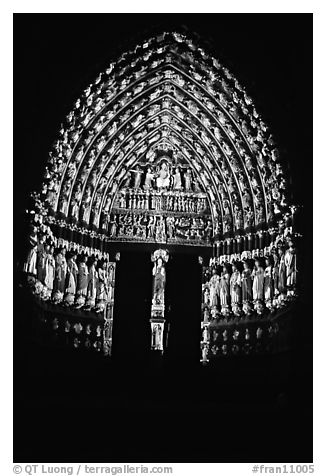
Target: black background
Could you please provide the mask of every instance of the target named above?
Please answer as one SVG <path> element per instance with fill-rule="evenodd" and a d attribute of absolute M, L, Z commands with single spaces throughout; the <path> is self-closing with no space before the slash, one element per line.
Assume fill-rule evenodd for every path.
<path fill-rule="evenodd" d="M 111 366 L 99 358 L 42 349 L 26 340 L 31 314 L 24 292 L 18 286 L 15 274 L 15 357 L 14 461 L 254 461 L 312 461 L 311 378 L 311 326 L 312 310 L 308 298 L 298 316 L 295 350 L 291 354 L 255 359 L 222 360 L 218 369 L 202 369 L 195 364 L 198 350 L 189 342 L 187 360 L 180 351 L 196 332 L 198 322 L 190 318 L 192 332 L 183 320 L 186 331 L 182 334 L 182 324 L 175 330 L 172 356 L 166 363 L 156 362 L 146 367 L 131 356 Z M 73 15 L 15 14 L 14 22 L 14 267 L 18 269 L 26 233 L 26 225 L 23 218 L 29 192 L 39 187 L 47 154 L 63 120 L 80 94 L 115 56 L 143 39 L 164 29 L 185 28 L 199 33 L 216 55 L 235 75 L 246 88 L 275 137 L 290 177 L 293 200 L 304 205 L 305 258 L 303 264 L 305 276 L 311 276 L 312 194 L 312 15 L 292 14 L 244 14 L 240 15 L 196 14 L 101 14 Z M 123 328 L 127 326 L 130 346 L 144 335 L 146 305 L 146 272 L 150 270 L 148 249 L 141 259 L 136 253 L 122 255 L 120 272 L 129 265 L 130 276 L 121 281 L 119 293 L 128 285 L 130 300 L 125 302 L 120 298 L 123 319 L 117 326 L 117 340 L 122 339 Z M 179 255 L 171 265 L 176 286 L 170 284 L 172 307 L 177 314 L 181 301 L 183 315 L 194 315 L 196 279 L 199 275 L 194 256 Z M 306 296 L 311 295 L 311 279 L 304 283 Z"/>

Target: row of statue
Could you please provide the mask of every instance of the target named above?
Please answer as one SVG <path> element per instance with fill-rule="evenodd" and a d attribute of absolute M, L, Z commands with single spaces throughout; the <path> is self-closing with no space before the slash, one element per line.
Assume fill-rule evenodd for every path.
<path fill-rule="evenodd" d="M 120 191 L 113 207 L 113 213 L 116 208 L 134 210 L 154 210 L 158 212 L 163 211 L 200 214 L 209 213 L 209 208 L 205 194 L 201 193 L 197 194 L 186 194 L 182 192 L 170 192 L 130 191 L 129 189 Z"/>
<path fill-rule="evenodd" d="M 256 341 L 262 340 L 266 338 L 269 339 L 273 338 L 279 331 L 279 327 L 277 323 L 276 324 L 272 324 L 263 328 L 260 326 L 252 328 L 242 328 L 238 327 L 230 329 L 223 327 L 213 327 L 202 325 L 202 337 L 201 344 L 205 344 L 210 343 L 214 344 L 229 343 L 238 343 L 240 342 L 253 343 Z"/>
<path fill-rule="evenodd" d="M 104 331 L 101 325 L 93 325 L 89 323 L 85 324 L 80 322 L 72 321 L 68 319 L 62 321 L 56 317 L 50 321 L 50 338 L 52 344 L 59 344 L 78 349 L 94 350 L 98 352 L 106 350 L 106 355 L 108 352 L 108 347 L 106 343 L 106 339 L 104 337 Z"/>
<path fill-rule="evenodd" d="M 167 191 L 168 190 L 179 192 L 185 191 L 186 193 L 193 192 L 194 181 L 193 173 L 190 167 L 185 168 L 178 166 L 171 167 L 167 161 L 163 158 L 158 166 L 148 165 L 144 167 L 137 165 L 132 169 L 129 170 L 123 180 L 123 187 L 126 188 L 149 190 Z"/>
<path fill-rule="evenodd" d="M 73 250 L 67 252 L 65 248 L 56 248 L 45 241 L 45 237 L 41 237 L 29 251 L 24 269 L 34 287 L 34 292 L 44 301 L 50 301 L 56 304 L 61 303 L 65 306 L 76 309 L 93 310 L 98 313 L 106 310 L 108 303 L 114 302 L 115 263 L 109 263 L 105 260 L 99 260 L 94 256 L 89 257 L 84 253 L 78 254 Z"/>
<path fill-rule="evenodd" d="M 119 101 L 110 104 L 110 108 L 106 109 L 108 102 L 114 95 L 113 88 L 124 89 L 128 83 L 129 77 L 124 78 L 119 85 L 114 86 L 114 79 L 109 79 L 102 83 L 102 79 L 87 90 L 87 95 L 81 100 L 77 101 L 74 111 L 69 115 L 68 130 L 61 128 L 61 138 L 56 143 L 50 161 L 46 176 L 46 200 L 55 204 L 57 195 L 60 191 L 61 210 L 65 213 L 68 209 L 65 204 L 76 184 L 84 184 L 88 177 L 88 186 L 101 187 L 105 181 L 95 178 L 107 163 L 108 178 L 112 176 L 117 167 L 131 147 L 139 141 L 137 134 L 143 135 L 141 129 L 137 129 L 131 138 L 124 142 L 130 130 L 138 126 L 148 117 L 155 117 L 159 107 L 162 114 L 165 109 L 173 111 L 176 116 L 190 127 L 201 135 L 200 142 L 179 122 L 179 126 L 194 146 L 198 155 L 205 159 L 205 146 L 209 146 L 218 162 L 225 160 L 226 166 L 219 178 L 221 183 L 226 171 L 230 178 L 236 177 L 242 180 L 248 191 L 260 188 L 261 174 L 268 183 L 268 190 L 272 190 L 270 213 L 278 212 L 285 205 L 284 190 L 284 178 L 272 140 L 265 136 L 266 127 L 256 114 L 252 117 L 250 110 L 254 110 L 252 102 L 244 92 L 234 91 L 239 85 L 232 75 L 225 76 L 225 71 L 215 60 L 207 59 L 211 66 L 201 60 L 195 67 L 204 70 L 199 74 L 201 78 L 208 77 L 205 81 L 207 93 L 171 68 L 163 71 L 136 84 L 133 89 L 127 89 L 119 97 Z M 224 111 L 229 108 L 234 110 L 242 107 L 245 117 L 238 121 L 246 140 L 242 137 L 230 116 Z M 118 127 L 144 105 L 147 99 L 151 102 L 147 116 L 143 112 L 125 124 L 130 128 Z M 146 187 L 154 186 L 160 188 L 164 181 L 149 170 Z M 186 177 L 181 178 L 170 176 L 169 185 L 177 189 L 181 186 L 187 187 Z M 154 102 L 168 90 L 171 97 L 175 97 L 187 110 L 181 109 L 176 102 L 162 98 L 162 104 Z M 150 90 L 149 96 L 143 95 L 140 100 L 136 100 L 139 94 L 145 92 L 150 87 L 163 81 L 162 85 Z M 172 127 L 179 127 L 174 118 L 164 114 L 161 121 L 170 120 Z M 237 149 L 236 155 L 231 144 L 224 140 L 228 133 Z M 139 180 L 136 168 L 131 174 L 136 187 Z M 214 132 L 218 145 L 208 139 L 210 131 Z M 109 120 L 110 124 L 102 135 L 98 134 Z M 204 129 L 198 129 L 199 125 L 193 117 L 200 117 L 200 123 Z M 218 120 L 214 127 L 210 111 Z M 250 174 L 248 179 L 244 171 L 243 162 Z M 133 99 L 132 108 L 128 109 L 125 105 Z M 97 114 L 95 124 L 89 115 Z M 132 64 L 143 61 L 141 58 L 135 58 Z M 261 203 L 262 198 L 255 194 L 257 202 Z M 145 75 L 150 63 L 143 67 Z M 222 101 L 223 109 L 214 100 Z M 216 80 L 212 83 L 211 75 L 216 75 Z M 253 174 L 258 165 L 260 173 Z M 119 141 L 114 138 L 115 133 L 119 134 Z M 251 149 L 258 162 L 252 158 Z M 245 183 L 250 177 L 251 185 Z M 69 157 L 69 166 L 64 165 Z M 207 167 L 211 160 L 207 156 Z M 104 146 L 110 138 L 110 145 Z M 182 55 L 182 59 L 186 61 L 186 55 Z M 251 136 L 256 131 L 257 138 Z M 216 167 L 212 161 L 212 171 Z M 79 127 L 79 134 L 74 130 Z M 119 109 L 122 115 L 117 116 Z M 237 191 L 237 180 L 234 184 Z M 97 96 L 95 91 L 100 89 Z M 214 69 L 219 73 L 212 73 Z"/>
<path fill-rule="evenodd" d="M 56 249 L 65 248 L 68 252 L 72 252 L 78 255 L 84 254 L 88 259 L 95 255 L 98 261 L 102 260 L 108 262 L 110 261 L 110 256 L 108 252 L 99 249 L 95 247 L 89 246 L 70 240 L 63 238 L 59 233 L 59 237 L 55 236 L 51 228 L 54 224 L 62 230 L 68 230 L 69 233 L 77 233 L 83 235 L 88 239 L 105 238 L 105 235 L 101 235 L 93 230 L 86 230 L 74 223 L 67 224 L 64 220 L 55 218 L 51 216 L 44 217 L 36 214 L 33 218 L 28 239 L 29 243 L 29 252 L 36 247 L 42 237 Z M 118 260 L 119 253 L 116 253 L 115 258 L 117 262 Z M 42 223 L 45 218 L 46 224 Z M 41 222 L 38 221 L 40 218 Z"/>
<path fill-rule="evenodd" d="M 259 341 L 253 344 L 246 343 L 242 344 L 237 344 L 235 343 L 231 345 L 223 344 L 219 346 L 215 345 L 210 346 L 208 345 L 203 345 L 201 351 L 202 356 L 201 361 L 203 365 L 208 364 L 214 357 L 223 356 L 245 355 L 249 355 L 266 353 L 270 353 L 273 348 L 272 342 L 263 342 Z"/>
<path fill-rule="evenodd" d="M 273 345 L 273 341 L 280 331 L 278 322 L 265 325 L 261 325 L 242 328 L 244 327 L 227 328 L 223 326 L 210 326 L 202 322 L 202 327 L 200 347 L 202 355 L 201 362 L 208 363 L 210 359 L 220 355 L 225 355 L 249 354 L 265 352 L 269 352 Z"/>
<path fill-rule="evenodd" d="M 285 305 L 288 300 L 296 297 L 297 269 L 296 249 L 291 241 L 287 250 L 281 247 L 274 249 L 272 254 L 263 258 L 256 258 L 253 265 L 252 260 L 236 261 L 231 264 L 227 263 L 209 268 L 204 270 L 204 276 L 202 304 L 203 314 L 203 322 L 209 322 L 222 316 L 233 316 L 249 315 L 253 313 L 262 314 L 266 308 L 270 310 Z"/>
<path fill-rule="evenodd" d="M 126 214 L 112 214 L 109 224 L 108 235 L 110 239 L 116 239 L 125 238 L 139 240 L 137 239 L 155 242 L 182 241 L 204 243 L 210 243 L 213 231 L 212 223 L 210 219 L 202 216 L 197 218 L 183 216 L 179 217 L 159 215 L 137 214 L 128 213 Z"/>

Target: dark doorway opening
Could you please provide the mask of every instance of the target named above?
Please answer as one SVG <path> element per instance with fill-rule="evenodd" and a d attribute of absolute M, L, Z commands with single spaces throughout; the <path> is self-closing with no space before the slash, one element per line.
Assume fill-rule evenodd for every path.
<path fill-rule="evenodd" d="M 199 362 L 200 354 L 200 328 L 201 312 L 200 308 L 201 298 L 201 268 L 198 262 L 198 256 L 189 254 L 173 254 L 170 258 L 167 269 L 167 283 L 166 287 L 168 342 L 166 353 L 167 360 L 176 364 L 180 363 L 183 366 L 188 367 Z"/>
<path fill-rule="evenodd" d="M 150 325 L 149 321 L 150 315 L 151 285 L 151 253 L 145 250 L 141 252 L 122 251 L 120 260 L 117 264 L 115 304 L 113 331 L 113 350 L 112 354 L 115 361 L 139 364 L 147 359 L 150 346 Z"/>

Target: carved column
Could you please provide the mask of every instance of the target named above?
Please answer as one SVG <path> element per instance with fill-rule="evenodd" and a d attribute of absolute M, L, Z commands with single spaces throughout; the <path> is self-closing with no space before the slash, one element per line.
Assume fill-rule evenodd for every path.
<path fill-rule="evenodd" d="M 260 250 L 264 248 L 265 244 L 265 233 L 264 231 L 260 231 L 258 232 L 258 236 L 259 248 Z"/>
<path fill-rule="evenodd" d="M 238 253 L 242 253 L 244 246 L 244 240 L 242 236 L 238 235 L 237 234 L 236 241 L 237 242 L 236 251 Z"/>
<path fill-rule="evenodd" d="M 253 236 L 250 232 L 247 236 L 248 239 L 247 246 L 248 251 L 252 251 L 254 249 Z"/>
<path fill-rule="evenodd" d="M 223 245 L 221 241 L 218 241 L 216 244 L 216 257 L 219 258 L 223 253 Z"/>
<path fill-rule="evenodd" d="M 152 300 L 150 324 L 151 322 L 151 349 L 163 353 L 164 351 L 164 334 L 165 312 L 165 295 L 166 273 L 165 263 L 167 263 L 169 256 L 168 251 L 160 249 L 154 252 L 151 257 L 153 264 L 152 272 L 153 278 L 153 283 Z"/>

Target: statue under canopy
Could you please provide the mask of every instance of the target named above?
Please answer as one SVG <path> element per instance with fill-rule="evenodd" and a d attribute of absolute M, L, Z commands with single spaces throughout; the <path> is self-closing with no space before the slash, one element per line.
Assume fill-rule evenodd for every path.
<path fill-rule="evenodd" d="M 156 180 L 156 184 L 158 189 L 168 188 L 170 184 L 170 174 L 168 164 L 164 161 L 163 161 L 160 166 Z"/>

